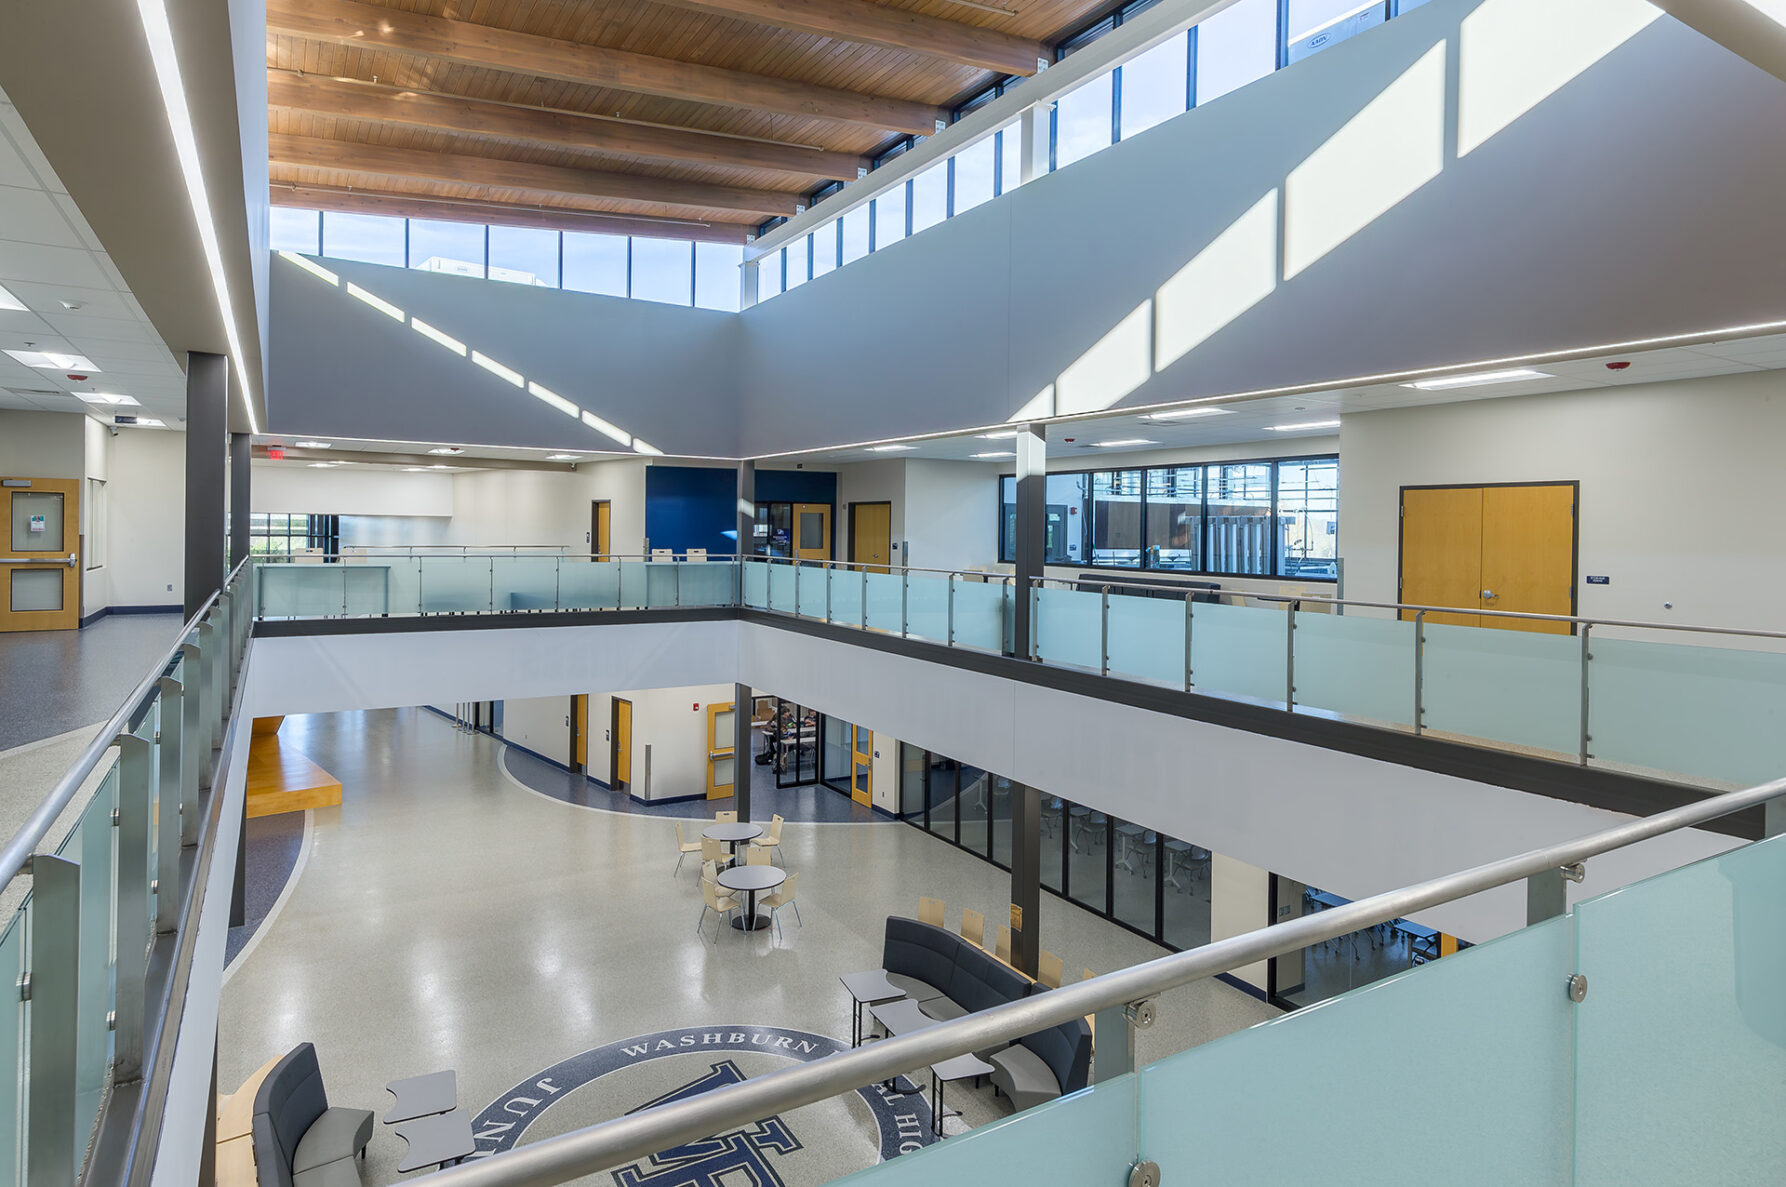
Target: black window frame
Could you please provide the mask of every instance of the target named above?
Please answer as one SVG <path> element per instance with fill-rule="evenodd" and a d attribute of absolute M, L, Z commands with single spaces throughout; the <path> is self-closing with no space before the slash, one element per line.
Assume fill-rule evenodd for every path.
<path fill-rule="evenodd" d="M 1338 453 L 1319 453 L 1167 463 L 1143 466 L 1125 465 L 1048 472 L 1048 477 L 1086 476 L 1086 499 L 1081 516 L 1092 515 L 1092 475 L 1141 471 L 1139 514 L 1143 534 L 1139 562 L 1135 565 L 1092 564 L 1089 544 L 1086 562 L 1076 565 L 1050 561 L 1051 565 L 1095 571 L 1157 573 L 1181 577 L 1214 577 L 1293 580 L 1321 584 L 1337 584 L 1338 576 L 1284 575 L 1281 554 L 1273 540 L 1268 571 L 1255 573 L 1211 568 L 1209 541 L 1210 468 L 1240 465 L 1269 465 L 1271 474 L 1271 519 L 1275 523 L 1281 518 L 1280 473 L 1282 465 L 1330 461 L 1338 465 Z M 1201 488 L 1199 568 L 1195 570 L 1154 566 L 1146 536 L 1149 474 L 1158 470 L 1177 470 L 1199 465 L 1205 472 Z M 998 563 L 1015 563 L 1014 550 L 1009 532 L 1004 492 L 1006 479 L 1014 480 L 1014 473 L 1002 473 L 999 479 L 997 531 Z M 1336 554 L 1338 532 L 1336 511 Z"/>

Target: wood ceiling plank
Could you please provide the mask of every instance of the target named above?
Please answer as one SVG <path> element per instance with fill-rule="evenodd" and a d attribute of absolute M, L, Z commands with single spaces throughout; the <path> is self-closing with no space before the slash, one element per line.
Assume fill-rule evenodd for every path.
<path fill-rule="evenodd" d="M 473 185 L 506 186 L 536 194 L 579 196 L 765 216 L 791 215 L 802 200 L 799 195 L 675 181 L 634 174 L 578 169 L 454 153 L 439 153 L 352 143 L 336 140 L 269 134 L 269 151 L 273 163 L 360 173 L 390 178 L 427 179 Z"/>
<path fill-rule="evenodd" d="M 371 46 L 543 77 L 728 106 L 753 108 L 846 121 L 886 130 L 930 134 L 947 113 L 934 105 L 572 42 L 346 0 L 271 0 L 267 7 L 268 27 L 284 33 L 351 46 Z"/>
<path fill-rule="evenodd" d="M 275 111 L 310 111 L 321 115 L 499 137 L 535 144 L 774 171 L 803 178 L 854 179 L 866 161 L 858 155 L 814 150 L 792 145 L 767 144 L 699 132 L 635 125 L 566 112 L 514 107 L 497 103 L 275 71 L 268 79 L 268 106 Z"/>

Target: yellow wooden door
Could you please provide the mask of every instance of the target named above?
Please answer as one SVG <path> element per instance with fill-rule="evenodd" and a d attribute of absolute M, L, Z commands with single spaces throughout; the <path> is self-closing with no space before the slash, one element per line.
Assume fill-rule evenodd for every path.
<path fill-rule="evenodd" d="M 854 505 L 852 512 L 851 561 L 872 571 L 883 573 L 887 572 L 890 553 L 891 507 L 889 503 L 864 503 Z"/>
<path fill-rule="evenodd" d="M 613 702 L 613 768 L 610 786 L 616 790 L 621 790 L 631 786 L 631 743 L 632 703 L 616 697 Z"/>
<path fill-rule="evenodd" d="M 608 556 L 611 552 L 611 502 L 603 500 L 593 503 L 592 551 L 599 556 Z"/>
<path fill-rule="evenodd" d="M 1574 613 L 1575 488 L 1572 484 L 1487 487 L 1482 491 L 1481 571 L 1480 605 L 1484 609 L 1567 616 Z M 1524 631 L 1567 634 L 1572 630 L 1569 623 L 1483 617 L 1482 625 Z"/>
<path fill-rule="evenodd" d="M 5 539 L 0 541 L 0 632 L 75 629 L 80 625 L 80 479 L 6 478 L 0 488 L 0 510 L 4 510 Z"/>
<path fill-rule="evenodd" d="M 708 724 L 707 799 L 727 799 L 734 795 L 738 768 L 735 750 L 735 703 L 708 704 Z"/>
<path fill-rule="evenodd" d="M 1479 607 L 1481 601 L 1483 506 L 1483 488 L 1409 488 L 1402 491 L 1401 552 L 1401 603 L 1418 606 Z M 1436 624 L 1479 625 L 1482 620 L 1478 614 L 1427 614 L 1425 621 Z M 1414 613 L 1403 611 L 1403 618 L 1412 618 Z"/>
<path fill-rule="evenodd" d="M 793 504 L 793 556 L 802 561 L 831 561 L 831 506 L 824 504 L 798 504 Z"/>
<path fill-rule="evenodd" d="M 871 730 L 858 726 L 851 726 L 851 795 L 853 802 L 866 807 L 873 806 L 872 784 L 873 734 Z"/>
<path fill-rule="evenodd" d="M 578 771 L 586 771 L 588 764 L 588 719 L 589 699 L 587 694 L 579 694 L 573 697 L 573 761 Z"/>

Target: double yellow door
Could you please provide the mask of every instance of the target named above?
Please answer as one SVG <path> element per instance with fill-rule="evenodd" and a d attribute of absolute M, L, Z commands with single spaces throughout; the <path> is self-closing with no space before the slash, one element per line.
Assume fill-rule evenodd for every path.
<path fill-rule="evenodd" d="M 1488 610 L 1567 616 L 1574 614 L 1576 515 L 1577 487 L 1572 483 L 1403 489 L 1401 515 L 1401 602 L 1409 605 L 1459 608 L 1455 613 L 1427 613 L 1426 622 L 1566 634 L 1572 630 L 1569 623 L 1507 618 L 1470 612 Z"/>

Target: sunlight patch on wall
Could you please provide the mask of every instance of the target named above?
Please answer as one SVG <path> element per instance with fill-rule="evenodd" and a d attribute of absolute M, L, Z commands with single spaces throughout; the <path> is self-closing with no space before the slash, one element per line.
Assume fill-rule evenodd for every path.
<path fill-rule="evenodd" d="M 1055 385 L 1056 413 L 1060 415 L 1098 411 L 1109 408 L 1141 386 L 1151 377 L 1153 302 L 1150 298 L 1134 309 L 1060 374 Z"/>
<path fill-rule="evenodd" d="M 1276 288 L 1279 191 L 1274 188 L 1163 284 L 1156 293 L 1155 370 L 1162 370 L 1184 356 L 1267 296 Z"/>

